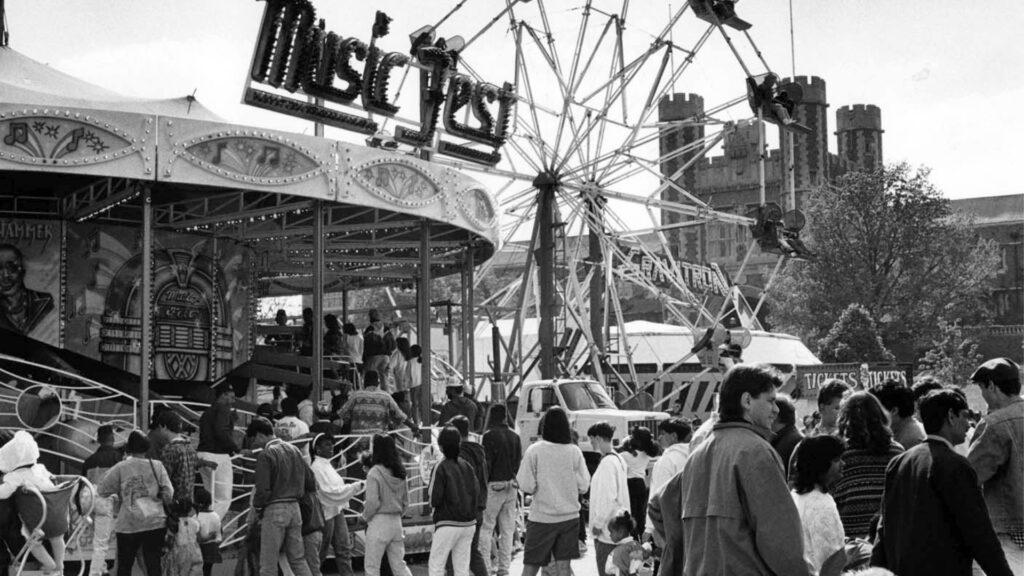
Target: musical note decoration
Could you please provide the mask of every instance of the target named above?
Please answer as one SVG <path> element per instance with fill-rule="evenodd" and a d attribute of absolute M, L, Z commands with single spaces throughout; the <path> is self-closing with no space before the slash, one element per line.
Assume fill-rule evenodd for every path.
<path fill-rule="evenodd" d="M 234 177 L 248 177 L 259 179 L 259 183 L 274 183 L 279 180 L 284 181 L 292 181 L 318 171 L 321 167 L 317 160 L 281 142 L 255 137 L 239 137 L 209 138 L 187 147 L 181 155 L 191 163 L 211 172 Z"/>
<path fill-rule="evenodd" d="M 112 130 L 69 119 L 23 117 L 0 121 L 0 158 L 21 162 L 80 165 L 112 160 L 134 152 L 136 148 L 126 138 Z"/>

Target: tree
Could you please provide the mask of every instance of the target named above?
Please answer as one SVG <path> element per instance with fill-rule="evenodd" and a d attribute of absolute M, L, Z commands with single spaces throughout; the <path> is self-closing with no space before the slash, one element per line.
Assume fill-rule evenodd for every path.
<path fill-rule="evenodd" d="M 959 319 L 949 322 L 943 319 L 939 321 L 939 339 L 933 342 L 933 346 L 919 361 L 918 371 L 928 373 L 944 383 L 962 385 L 967 381 L 971 374 L 982 361 L 982 356 L 978 351 L 978 343 L 973 339 L 965 336 Z"/>
<path fill-rule="evenodd" d="M 868 173 L 851 172 L 813 192 L 807 200 L 808 227 L 804 230 L 807 245 L 819 256 L 814 262 L 789 261 L 772 293 L 772 324 L 778 329 L 799 335 L 812 346 L 823 337 L 851 303 L 861 304 L 877 323 L 884 343 L 903 361 L 913 361 L 938 338 L 939 320 L 957 318 L 976 325 L 987 317 L 987 298 L 999 258 L 995 244 L 976 237 L 967 218 L 953 211 L 950 204 L 929 181 L 927 168 L 914 171 L 906 164 L 899 164 Z"/>
<path fill-rule="evenodd" d="M 818 355 L 823 362 L 892 362 L 895 358 L 886 348 L 878 332 L 875 322 L 864 307 L 856 303 L 851 303 L 842 314 L 826 336 L 819 342 Z"/>

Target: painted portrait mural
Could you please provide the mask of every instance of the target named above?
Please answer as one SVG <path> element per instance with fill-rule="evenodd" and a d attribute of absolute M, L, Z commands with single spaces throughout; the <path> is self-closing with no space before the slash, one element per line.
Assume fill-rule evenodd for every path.
<path fill-rule="evenodd" d="M 60 269 L 61 223 L 57 221 L 20 219 L 0 219 L 0 328 L 26 335 L 46 343 L 59 345 L 59 317 Z"/>
<path fill-rule="evenodd" d="M 153 364 L 152 377 L 159 379 L 209 381 L 221 377 L 248 356 L 248 335 L 251 306 L 248 284 L 250 262 L 247 249 L 228 240 L 171 233 L 156 232 L 153 243 Z M 141 366 L 142 290 L 142 238 L 139 230 L 83 223 L 69 226 L 67 319 L 65 345 L 68 349 L 100 359 L 105 363 L 138 374 Z"/>

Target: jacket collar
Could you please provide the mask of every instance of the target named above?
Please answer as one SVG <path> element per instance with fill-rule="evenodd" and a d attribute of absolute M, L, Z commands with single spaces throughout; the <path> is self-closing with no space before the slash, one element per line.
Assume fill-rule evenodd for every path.
<path fill-rule="evenodd" d="M 954 450 L 955 449 L 951 442 L 947 439 L 941 436 L 933 434 L 928 434 L 925 440 L 929 441 L 939 443 L 946 445 L 949 449 Z"/>
<path fill-rule="evenodd" d="M 743 429 L 748 430 L 756 434 L 765 440 L 771 442 L 772 434 L 769 430 L 759 426 L 756 426 L 746 421 L 718 421 L 711 430 L 715 431 L 729 429 Z"/>

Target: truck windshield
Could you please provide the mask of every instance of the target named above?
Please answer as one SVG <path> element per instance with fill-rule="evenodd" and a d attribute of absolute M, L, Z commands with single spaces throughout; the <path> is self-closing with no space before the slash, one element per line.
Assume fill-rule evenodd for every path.
<path fill-rule="evenodd" d="M 596 382 L 568 382 L 559 384 L 559 389 L 566 404 L 566 408 L 571 411 L 601 408 L 616 408 L 614 403 L 603 388 Z"/>

